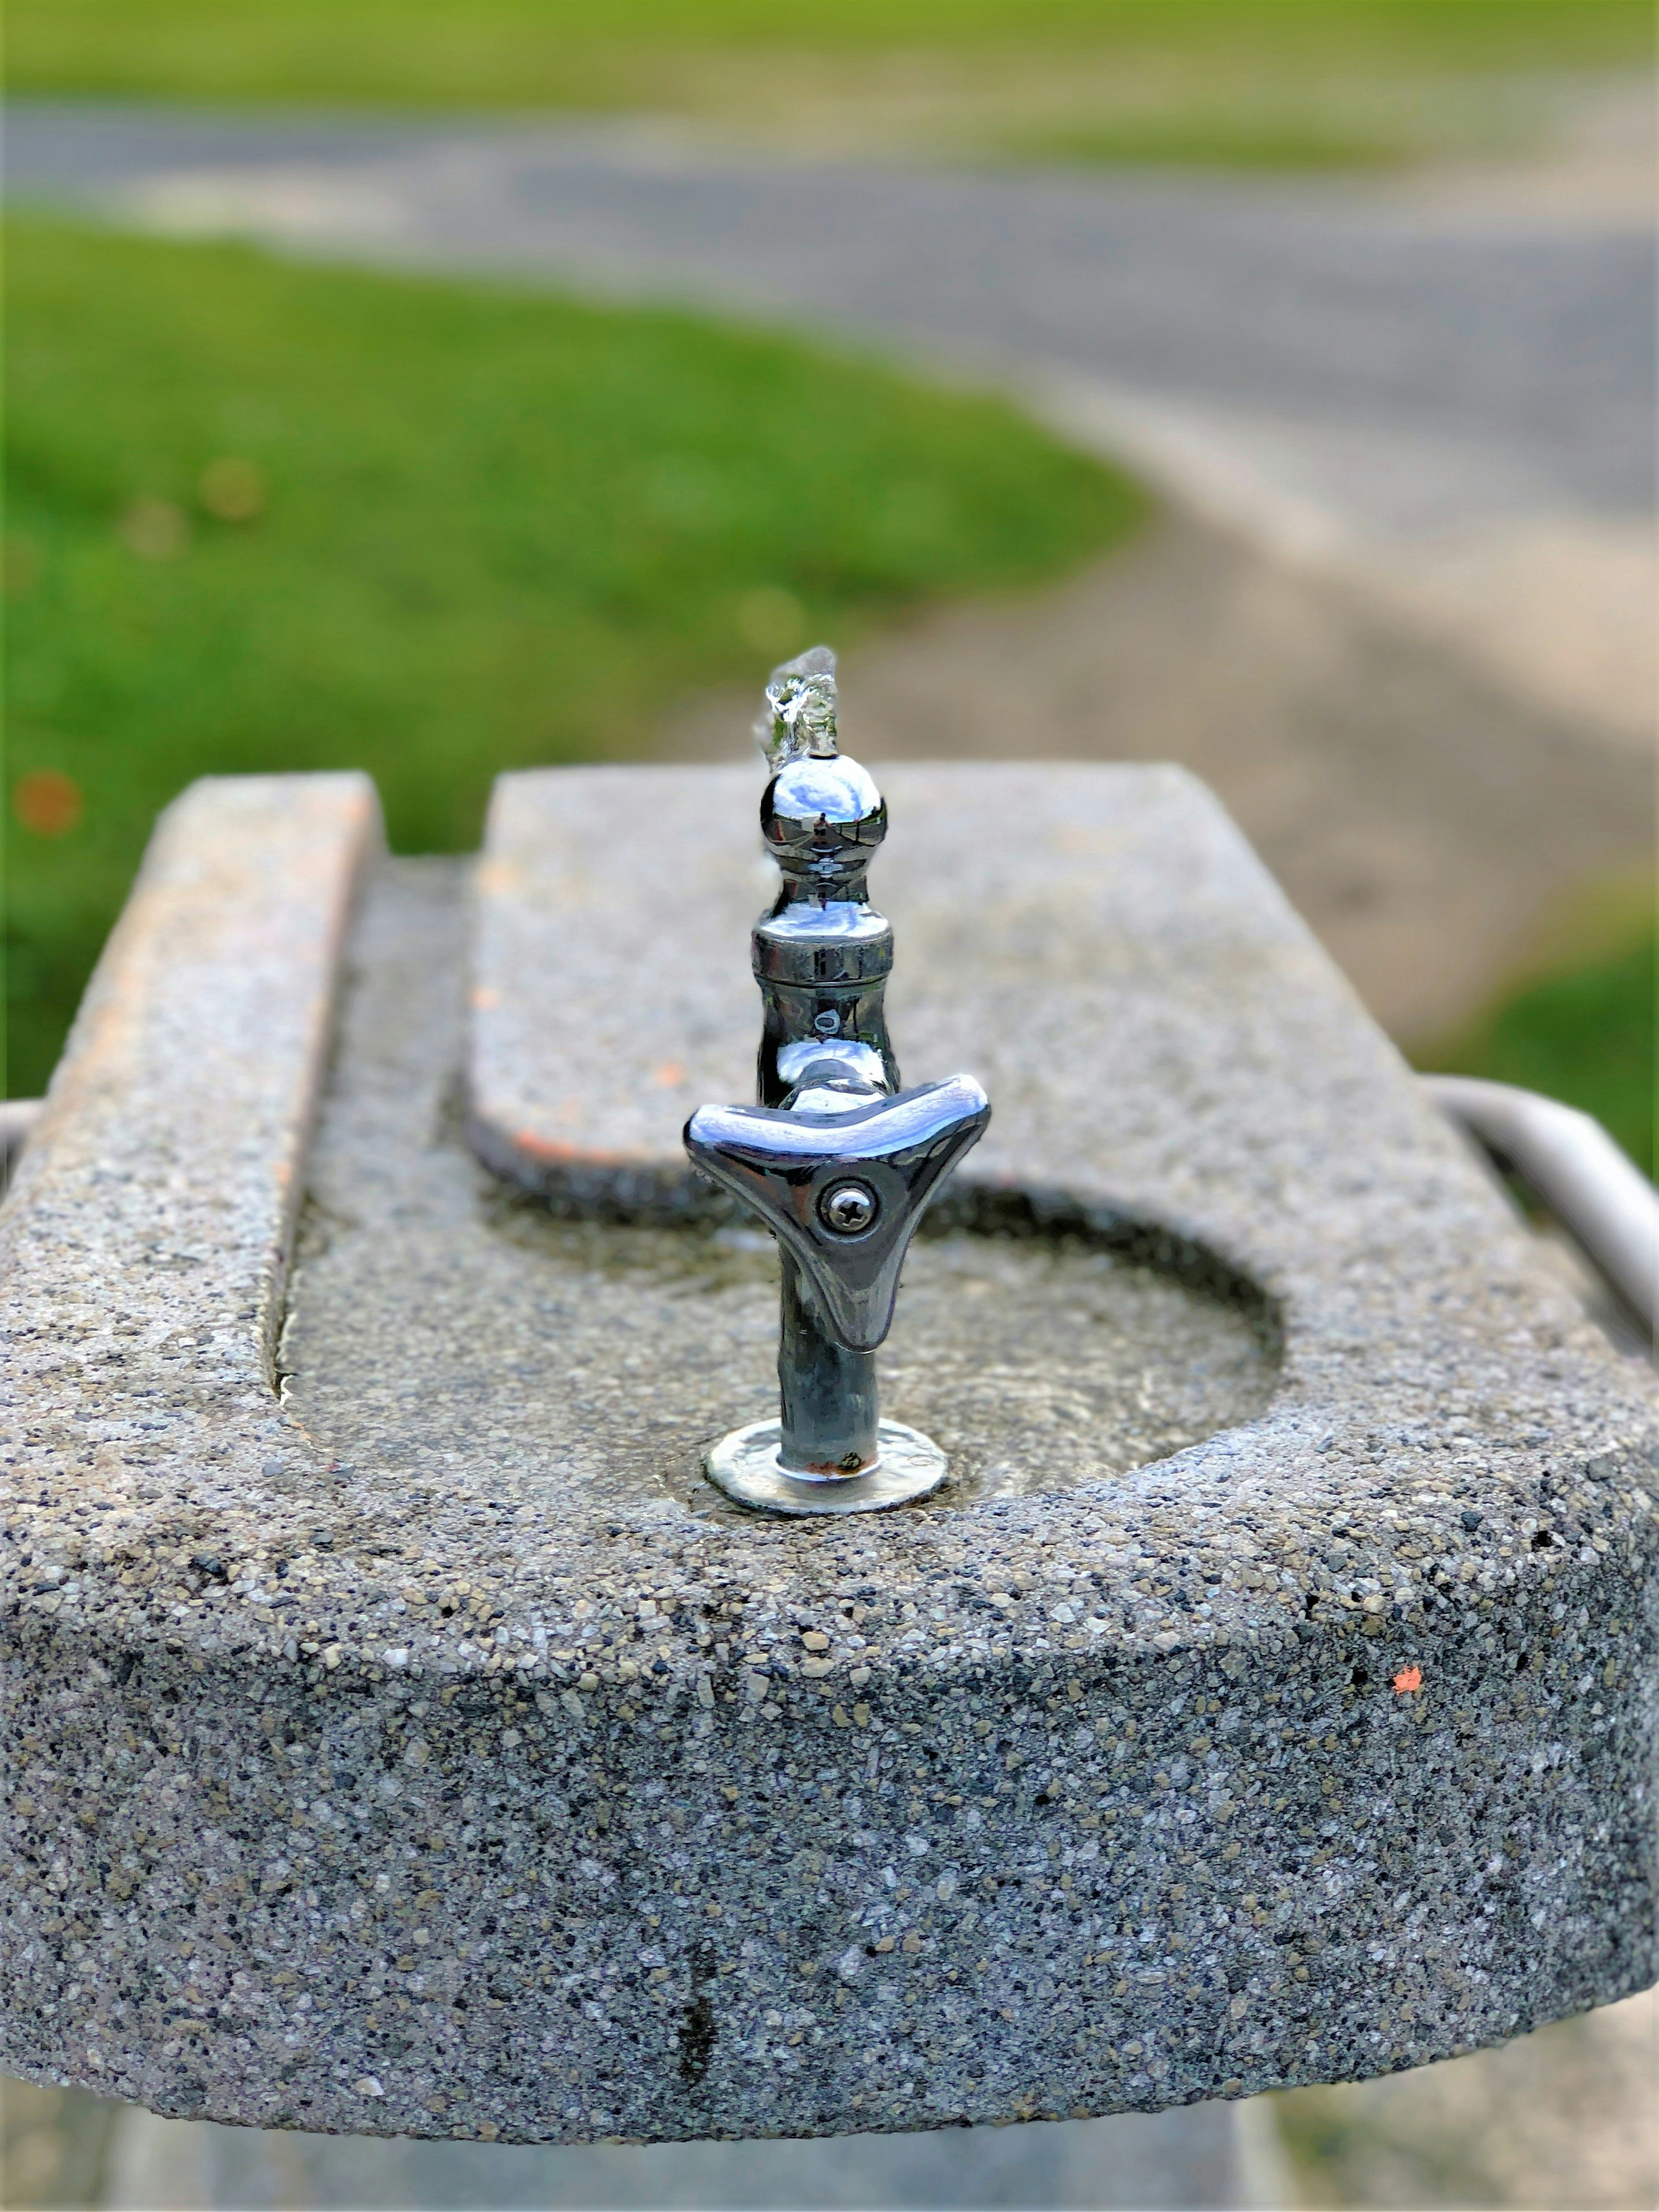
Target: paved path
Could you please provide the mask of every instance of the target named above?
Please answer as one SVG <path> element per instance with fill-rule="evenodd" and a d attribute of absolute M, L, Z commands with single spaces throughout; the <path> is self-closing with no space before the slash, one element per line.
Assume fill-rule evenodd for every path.
<path fill-rule="evenodd" d="M 939 352 L 1080 379 L 1256 449 L 1285 491 L 1368 533 L 1456 525 L 1540 509 L 1639 516 L 1650 499 L 1653 373 L 1651 255 L 1638 227 L 1615 222 L 1498 224 L 1352 192 L 1259 185 L 824 164 L 716 155 L 621 126 L 482 127 L 233 121 L 111 106 L 29 106 L 12 112 L 7 164 L 14 192 L 86 198 L 179 227 L 242 228 L 314 248 L 433 265 L 530 271 L 864 330 Z"/>
<path fill-rule="evenodd" d="M 933 169 L 734 155 L 639 125 L 301 121 L 58 104 L 15 109 L 7 144 L 11 189 L 189 234 L 234 231 L 356 261 L 531 276 L 632 296 L 671 297 L 865 338 L 1009 383 L 1077 437 L 1137 464 L 1176 494 L 1188 520 L 1045 600 L 946 616 L 848 662 L 848 705 L 872 757 L 939 752 L 1181 758 L 1213 782 L 1376 1012 L 1401 1036 L 1430 1031 L 1474 1006 L 1527 943 L 1536 917 L 1582 879 L 1640 862 L 1651 826 L 1653 269 L 1639 199 L 1510 192 Z M 749 717 L 748 698 L 714 701 L 664 732 L 668 750 L 734 754 Z"/>
<path fill-rule="evenodd" d="M 1074 437 L 1137 465 L 1186 503 L 1267 550 L 1342 574 L 1416 629 L 1451 639 L 1506 683 L 1627 745 L 1651 743 L 1654 283 L 1649 225 L 1629 188 L 1611 204 L 1534 189 L 1499 196 L 1400 188 L 945 169 L 721 154 L 659 126 L 261 118 L 85 102 L 14 108 L 6 156 L 14 195 L 67 200 L 184 234 L 240 232 L 303 251 L 386 264 L 536 276 L 633 297 L 670 298 L 872 340 L 1008 383 Z"/>
<path fill-rule="evenodd" d="M 900 759 L 1027 757 L 1181 761 L 1215 790 L 1379 1021 L 1396 1037 L 1419 1046 L 1454 1027 L 1489 997 L 1496 982 L 1547 949 L 1588 884 L 1636 873 L 1650 852 L 1654 791 L 1650 763 L 1636 750 L 1604 744 L 1490 681 L 1462 654 L 1410 636 L 1354 592 L 1304 568 L 1255 558 L 1229 537 L 1171 514 L 1123 551 L 1043 592 L 942 609 L 842 656 L 842 731 L 858 756 L 882 767 Z M 672 717 L 663 743 L 683 758 L 733 761 L 752 757 L 753 684 L 712 692 Z"/>

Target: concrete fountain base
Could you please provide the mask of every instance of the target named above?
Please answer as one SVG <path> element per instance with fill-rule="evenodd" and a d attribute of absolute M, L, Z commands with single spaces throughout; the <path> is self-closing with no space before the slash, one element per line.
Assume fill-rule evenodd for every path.
<path fill-rule="evenodd" d="M 960 1453 L 958 1485 L 930 1507 L 806 1528 L 743 1516 L 697 1483 L 696 1449 L 765 1386 L 771 1320 L 763 1258 L 704 1212 L 671 1166 L 686 1105 L 743 1093 L 749 785 L 698 770 L 514 779 L 497 799 L 470 964 L 457 875 L 377 859 L 372 796 L 353 778 L 205 785 L 173 811 L 107 955 L 0 1227 L 9 1565 L 4 2067 L 190 2115 L 308 2130 L 569 2142 L 886 2130 L 1141 2109 L 1419 2064 L 1651 1981 L 1655 1394 L 1583 1323 L 1211 800 L 1172 771 L 993 769 L 896 773 L 882 891 L 903 948 L 894 1013 L 910 1080 L 969 1066 L 998 1102 L 980 1176 L 917 1258 L 914 1340 L 902 1304 L 889 1395 Z M 641 969 L 632 902 L 669 853 L 678 872 L 671 956 Z"/>

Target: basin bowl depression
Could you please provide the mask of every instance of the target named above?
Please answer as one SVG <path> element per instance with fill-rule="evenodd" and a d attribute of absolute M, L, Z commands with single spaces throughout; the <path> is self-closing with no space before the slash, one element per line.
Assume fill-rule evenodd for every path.
<path fill-rule="evenodd" d="M 223 780 L 195 787 L 164 817 L 0 1220 L 7 1600 L 3 2069 L 194 2116 L 311 2129 L 544 2140 L 817 2134 L 1096 2113 L 1388 2071 L 1492 2041 L 1653 1981 L 1656 1393 L 1583 1318 L 1208 794 L 1176 769 L 984 767 L 894 770 L 879 889 L 902 948 L 890 1000 L 908 1082 L 971 1068 L 996 1102 L 993 1129 L 915 1246 L 884 1368 L 884 1402 L 950 1449 L 951 1483 L 921 1506 L 810 1522 L 745 1515 L 702 1480 L 701 1447 L 772 1406 L 775 1258 L 684 1170 L 678 1132 L 693 1105 L 747 1095 L 754 1012 L 744 933 L 767 890 L 741 770 L 581 770 L 504 778 L 477 864 L 386 860 L 371 787 L 356 776 Z"/>

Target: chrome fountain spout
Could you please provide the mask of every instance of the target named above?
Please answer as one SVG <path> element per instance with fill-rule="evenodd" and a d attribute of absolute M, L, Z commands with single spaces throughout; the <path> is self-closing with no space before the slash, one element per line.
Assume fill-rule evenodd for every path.
<path fill-rule="evenodd" d="M 764 1006 L 756 1106 L 703 1106 L 688 1121 L 684 1139 L 693 1164 L 750 1207 L 779 1241 L 782 1267 L 779 1419 L 751 1424 L 721 1438 L 704 1455 L 710 1480 L 741 1503 L 788 1515 L 836 1513 L 887 1507 L 927 1494 L 945 1479 L 948 1462 L 937 1444 L 905 1425 L 879 1419 L 874 1353 L 891 1327 L 902 1263 L 922 1212 L 949 1171 L 985 1131 L 991 1109 L 981 1086 L 967 1074 L 902 1091 L 882 1001 L 893 961 L 893 930 L 867 898 L 867 868 L 888 828 L 885 805 L 869 772 L 837 750 L 835 654 L 821 646 L 775 670 L 766 689 L 767 715 L 757 732 L 773 772 L 760 807 L 763 836 L 783 877 L 777 901 L 752 931 L 752 963 Z"/>

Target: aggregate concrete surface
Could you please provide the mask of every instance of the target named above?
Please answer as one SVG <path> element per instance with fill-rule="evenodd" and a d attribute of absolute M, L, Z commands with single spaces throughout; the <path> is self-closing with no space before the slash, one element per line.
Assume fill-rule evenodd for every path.
<path fill-rule="evenodd" d="M 650 2145 L 538 2145 L 329 2136 L 160 2119 L 136 2108 L 124 2109 L 100 2203 L 119 2212 L 468 2212 L 639 2208 L 637 2212 L 793 2212 L 834 2207 L 858 2212 L 966 2212 L 966 2208 L 1077 2208 L 1077 2212 L 1246 2211 L 1276 2199 L 1249 2189 L 1249 2161 L 1234 2141 L 1240 2106 L 1216 2102 L 1094 2120 L 798 2141 L 757 2139 Z"/>
<path fill-rule="evenodd" d="M 876 2130 L 1155 2107 L 1412 2065 L 1621 1995 L 1651 1981 L 1655 1390 L 1581 1322 L 1212 801 L 1177 771 L 996 769 L 899 774 L 879 894 L 901 931 L 895 1029 L 911 1076 L 973 1066 L 996 1098 L 987 1208 L 1064 1193 L 1060 1224 L 1179 1271 L 1211 1252 L 1279 1316 L 1284 1367 L 1267 1410 L 1168 1459 L 1064 1487 L 813 1528 L 705 1516 L 668 1492 L 617 1502 L 545 1466 L 535 1499 L 459 1471 L 321 1450 L 267 1337 L 309 1102 L 323 1076 L 322 976 L 364 845 L 362 787 L 329 779 L 198 787 L 165 824 L 0 1223 L 0 1303 L 9 1364 L 7 2069 L 198 2116 L 321 2130 L 566 2140 Z M 517 780 L 512 793 L 602 843 L 623 883 L 685 860 L 679 948 L 716 945 L 722 917 L 690 864 L 734 841 L 753 780 L 644 770 Z M 385 917 L 423 878 L 380 872 L 352 942 L 344 1044 L 322 1113 L 319 1161 L 350 1096 L 409 1076 L 353 1060 L 352 1020 L 387 989 Z M 562 970 L 615 975 L 609 875 L 572 890 L 545 942 Z M 653 1390 L 647 1329 L 610 1347 Z"/>
<path fill-rule="evenodd" d="M 291 1408 L 319 1445 L 345 1464 L 398 1465 L 495 1511 L 563 1510 L 568 1492 L 622 1504 L 674 1497 L 698 1513 L 752 1526 L 702 1480 L 700 1447 L 738 1419 L 775 1410 L 779 1271 L 770 1237 L 716 1215 L 699 1231 L 647 1218 L 559 1219 L 492 1184 L 466 1148 L 447 1098 L 462 1060 L 467 945 L 463 885 L 453 867 L 410 873 L 402 863 L 364 925 L 368 973 L 349 997 L 331 1107 L 315 1152 L 282 1358 Z M 921 1240 L 905 1267 L 905 1326 L 883 1347 L 883 1402 L 951 1452 L 957 1499 L 1062 1486 L 1158 1459 L 1261 1411 L 1276 1383 L 1275 1334 L 1261 1303 L 1073 1239 L 977 1237 L 960 1228 Z M 562 1006 L 556 1030 L 608 1060 L 609 1027 Z M 620 1140 L 632 1071 L 622 1050 L 615 1058 Z M 662 1128 L 676 1126 L 660 1085 L 646 1083 Z M 647 1003 L 637 1016 L 644 1042 L 664 1029 Z M 620 968 L 637 975 L 633 947 L 612 938 Z M 491 995 L 479 970 L 473 1000 Z"/>

